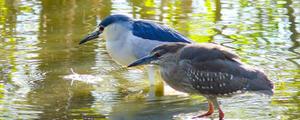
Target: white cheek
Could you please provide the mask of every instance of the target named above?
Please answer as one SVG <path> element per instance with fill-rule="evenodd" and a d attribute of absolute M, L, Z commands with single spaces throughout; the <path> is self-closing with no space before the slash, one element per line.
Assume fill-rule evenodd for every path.
<path fill-rule="evenodd" d="M 101 38 L 104 38 L 104 33 L 102 33 L 98 36 Z"/>
<path fill-rule="evenodd" d="M 159 60 L 154 60 L 149 63 L 151 64 L 158 65 L 159 64 Z"/>

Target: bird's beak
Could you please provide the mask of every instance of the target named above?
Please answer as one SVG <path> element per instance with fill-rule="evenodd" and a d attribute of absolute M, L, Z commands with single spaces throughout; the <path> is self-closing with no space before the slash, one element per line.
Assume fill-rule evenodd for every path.
<path fill-rule="evenodd" d="M 98 30 L 95 31 L 88 35 L 83 39 L 81 40 L 79 44 L 82 44 L 88 41 L 98 38 L 99 36 L 102 32 Z"/>
<path fill-rule="evenodd" d="M 140 59 L 139 59 L 128 65 L 128 67 L 138 66 L 141 65 L 150 64 L 152 60 L 153 61 L 158 59 L 159 58 L 154 55 L 149 55 L 144 57 Z"/>

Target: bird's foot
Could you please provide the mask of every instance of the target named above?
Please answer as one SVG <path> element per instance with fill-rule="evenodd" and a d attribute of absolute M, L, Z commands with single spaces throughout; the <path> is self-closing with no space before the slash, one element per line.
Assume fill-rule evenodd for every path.
<path fill-rule="evenodd" d="M 200 118 L 205 117 L 212 115 L 214 111 L 214 107 L 212 102 L 209 102 L 208 106 L 209 104 L 208 108 L 209 106 L 209 108 L 207 112 L 207 113 L 197 116 L 193 117 L 192 119 Z"/>
<path fill-rule="evenodd" d="M 224 117 L 225 115 L 221 109 L 220 107 L 219 110 L 219 120 L 224 120 Z"/>
<path fill-rule="evenodd" d="M 208 111 L 207 113 L 197 116 L 191 118 L 193 119 L 205 117 L 212 115 L 213 112 Z"/>

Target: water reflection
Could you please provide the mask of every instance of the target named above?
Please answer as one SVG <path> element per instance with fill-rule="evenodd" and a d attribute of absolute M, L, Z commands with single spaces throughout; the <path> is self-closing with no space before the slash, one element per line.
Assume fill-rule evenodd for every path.
<path fill-rule="evenodd" d="M 234 0 L 109 0 L 70 0 L 66 1 L 42 0 L 0 0 L 0 107 L 0 119 L 80 119 L 92 117 L 99 119 L 189 119 L 200 112 L 204 112 L 207 107 L 205 99 L 201 97 L 190 97 L 182 95 L 165 95 L 152 98 L 148 97 L 149 89 L 146 76 L 142 69 L 134 70 L 127 70 L 116 64 L 108 55 L 103 40 L 98 40 L 82 46 L 78 46 L 79 39 L 94 29 L 98 21 L 111 14 L 122 13 L 138 19 L 149 19 L 172 27 L 197 42 L 215 42 L 231 48 L 240 55 L 244 62 L 263 68 L 276 84 L 276 91 L 274 96 L 270 98 L 249 94 L 221 100 L 226 111 L 226 118 L 241 119 L 299 119 L 299 93 L 300 88 L 299 47 L 300 18 L 299 14 L 300 8 L 300 2 L 289 0 L 240 1 Z M 72 75 L 71 68 L 77 73 L 89 75 L 102 79 L 92 84 L 76 80 L 72 86 L 70 81 L 63 78 L 68 75 Z"/>
<path fill-rule="evenodd" d="M 38 68 L 40 61 L 37 57 L 39 56 L 38 50 L 40 49 L 37 45 L 40 41 L 38 40 L 37 31 L 39 20 L 38 14 L 40 9 L 39 2 L 35 1 L 27 2 L 19 1 L 21 2 L 13 1 L 6 1 L 1 3 L 1 10 L 5 14 L 1 14 L 1 34 L 1 38 L 2 44 L 0 44 L 1 48 L 1 66 L 0 70 L 3 74 L 0 76 L 1 86 L 1 103 L 0 107 L 1 113 L 0 118 L 13 118 L 11 119 L 26 118 L 37 119 L 40 112 L 41 107 L 30 104 L 30 102 L 27 98 L 28 94 L 34 89 L 34 83 L 35 83 L 44 79 L 45 73 Z M 32 20 L 27 20 L 29 18 Z"/>

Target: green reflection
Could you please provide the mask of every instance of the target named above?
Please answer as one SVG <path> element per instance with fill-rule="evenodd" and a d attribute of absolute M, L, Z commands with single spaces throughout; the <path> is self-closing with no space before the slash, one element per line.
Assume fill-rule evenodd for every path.
<path fill-rule="evenodd" d="M 4 98 L 4 92 L 5 88 L 4 90 L 4 84 L 2 83 L 0 83 L 0 103 L 3 103 L 2 99 Z"/>

